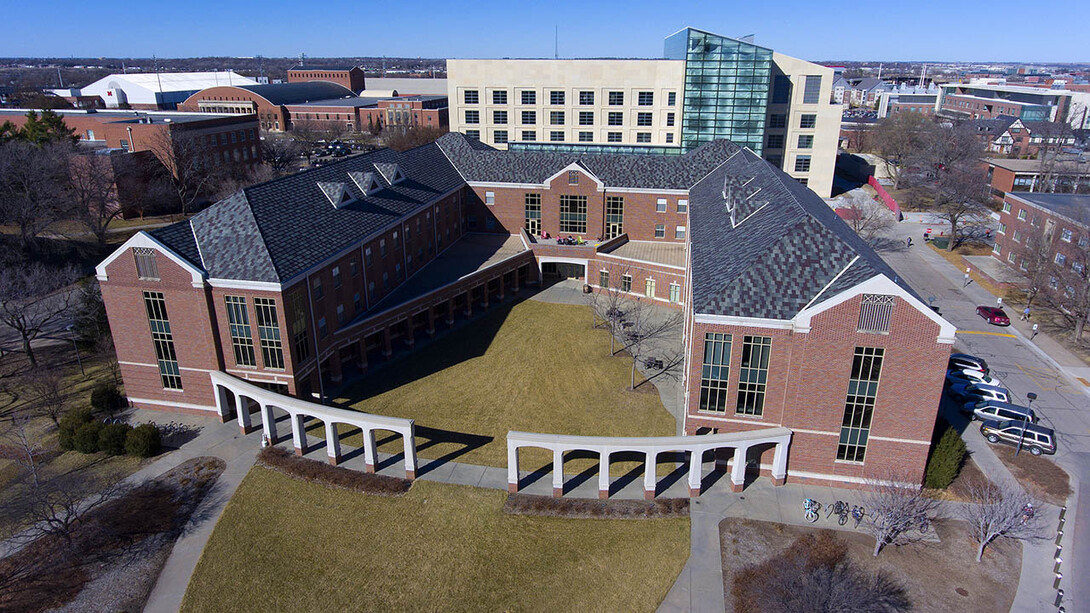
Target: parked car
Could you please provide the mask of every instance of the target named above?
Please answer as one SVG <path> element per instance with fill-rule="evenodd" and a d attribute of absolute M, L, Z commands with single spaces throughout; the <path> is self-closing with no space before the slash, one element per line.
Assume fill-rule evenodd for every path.
<path fill-rule="evenodd" d="M 963 412 L 971 414 L 972 419 L 1004 421 L 1028 421 L 1035 424 L 1039 421 L 1038 417 L 1032 409 L 1018 405 L 1003 402 L 978 400 L 965 403 L 963 407 Z"/>
<path fill-rule="evenodd" d="M 1033 455 L 1038 456 L 1042 454 L 1054 454 L 1056 450 L 1055 434 L 1052 429 L 1035 424 L 1030 424 L 1023 426 L 1023 422 L 1009 421 L 985 420 L 980 427 L 980 431 L 989 443 L 995 444 L 1002 443 L 1018 446 L 1020 444 Z"/>
<path fill-rule="evenodd" d="M 1010 326 L 1010 320 L 1003 309 L 999 307 L 985 306 L 977 306 L 976 313 L 986 320 L 991 324 L 1001 326 Z"/>
<path fill-rule="evenodd" d="M 989 372 L 988 364 L 983 358 L 961 353 L 954 353 L 949 357 L 948 368 L 949 370 L 969 368 L 982 371 L 986 373 Z"/>
<path fill-rule="evenodd" d="M 946 376 L 946 382 L 951 385 L 964 382 L 977 383 L 994 386 L 1002 386 L 999 380 L 981 371 L 969 369 L 960 370 L 949 371 Z"/>
<path fill-rule="evenodd" d="M 1000 386 L 969 382 L 960 382 L 951 385 L 948 392 L 955 398 L 967 401 L 989 401 L 1010 402 L 1010 391 Z"/>

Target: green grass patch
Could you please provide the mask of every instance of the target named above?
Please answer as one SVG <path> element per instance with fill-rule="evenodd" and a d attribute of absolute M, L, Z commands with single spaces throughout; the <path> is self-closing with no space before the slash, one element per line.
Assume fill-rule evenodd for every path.
<path fill-rule="evenodd" d="M 642 520 L 581 520 L 504 514 L 505 492 L 418 481 L 405 496 L 393 498 L 367 495 L 308 483 L 256 466 L 240 485 L 211 536 L 191 580 L 181 608 L 185 612 L 265 609 L 279 611 L 510 611 L 592 610 L 597 611 L 654 611 L 672 585 L 689 555 L 689 518 Z"/>

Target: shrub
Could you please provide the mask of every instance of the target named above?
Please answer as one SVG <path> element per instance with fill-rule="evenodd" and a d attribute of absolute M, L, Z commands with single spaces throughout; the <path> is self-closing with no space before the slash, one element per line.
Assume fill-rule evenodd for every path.
<path fill-rule="evenodd" d="M 112 412 L 121 405 L 122 397 L 116 385 L 111 382 L 100 382 L 93 388 L 90 399 L 91 405 L 95 411 L 102 412 Z"/>
<path fill-rule="evenodd" d="M 955 428 L 941 418 L 935 431 L 941 432 L 938 442 L 934 444 L 926 466 L 924 486 L 928 488 L 944 489 L 948 487 L 958 474 L 964 461 L 966 453 L 966 445 Z"/>
<path fill-rule="evenodd" d="M 125 424 L 108 424 L 101 428 L 99 435 L 98 444 L 99 450 L 103 451 L 112 456 L 121 455 L 125 453 L 126 449 L 126 443 L 129 432 L 133 430 L 132 426 Z"/>
<path fill-rule="evenodd" d="M 99 451 L 99 436 L 103 426 L 99 421 L 90 421 L 80 426 L 75 432 L 73 439 L 73 445 L 75 450 L 82 453 L 90 454 Z"/>
<path fill-rule="evenodd" d="M 79 428 L 93 419 L 91 408 L 85 407 L 67 412 L 59 421 L 59 444 L 62 449 L 67 451 L 75 449 L 74 442 L 75 433 Z"/>
<path fill-rule="evenodd" d="M 128 432 L 125 444 L 125 452 L 129 455 L 145 458 L 154 456 L 159 453 L 161 446 L 161 440 L 159 431 L 155 425 L 151 424 L 141 424 Z"/>
<path fill-rule="evenodd" d="M 372 494 L 391 496 L 401 495 L 408 491 L 412 484 L 410 480 L 362 472 L 342 467 L 334 467 L 326 463 L 299 457 L 282 449 L 271 446 L 262 450 L 258 456 L 258 463 L 270 469 L 300 480 Z"/>

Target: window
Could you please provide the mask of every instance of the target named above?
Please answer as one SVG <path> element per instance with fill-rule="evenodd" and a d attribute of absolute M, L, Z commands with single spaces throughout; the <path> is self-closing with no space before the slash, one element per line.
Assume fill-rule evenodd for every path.
<path fill-rule="evenodd" d="M 676 106 L 676 96 L 677 96 L 676 92 L 668 92 L 668 97 L 667 106 Z"/>
<path fill-rule="evenodd" d="M 753 336 L 744 336 L 739 374 L 739 384 L 736 410 L 736 414 L 762 416 L 763 410 L 767 381 L 769 357 L 772 341 L 771 337 Z"/>
<path fill-rule="evenodd" d="M 564 125 L 565 121 L 565 115 L 564 111 L 550 111 L 550 125 Z"/>
<path fill-rule="evenodd" d="M 374 301 L 376 292 L 375 290 L 376 286 L 374 281 L 370 281 L 368 284 L 368 297 L 370 301 Z"/>
<path fill-rule="evenodd" d="M 655 238 L 665 238 L 665 224 L 657 224 L 655 227 Z"/>
<path fill-rule="evenodd" d="M 506 105 L 508 101 L 507 92 L 506 90 L 498 90 L 492 92 L 493 104 Z"/>
<path fill-rule="evenodd" d="M 522 111 L 521 114 L 522 123 L 525 125 L 536 125 L 536 111 Z"/>
<path fill-rule="evenodd" d="M 579 175 L 580 175 L 579 171 L 572 170 L 568 172 L 568 185 L 579 185 Z"/>
<path fill-rule="evenodd" d="M 601 270 L 599 277 L 599 287 L 605 288 L 609 288 L 609 271 L 605 270 Z"/>
<path fill-rule="evenodd" d="M 1008 262 L 1013 263 L 1011 264 L 1015 263 L 1016 257 L 1014 252 L 1013 250 L 1008 253 Z"/>
<path fill-rule="evenodd" d="M 853 462 L 863 462 L 864 460 L 871 422 L 884 356 L 884 348 L 856 347 L 853 360 L 837 452 L 837 460 Z"/>
<path fill-rule="evenodd" d="M 623 220 L 624 198 L 619 196 L 607 196 L 605 214 L 606 232 L 605 236 L 607 240 L 616 237 L 623 233 Z"/>
<path fill-rule="evenodd" d="M 521 91 L 521 104 L 526 105 L 536 105 L 536 91 Z"/>
<path fill-rule="evenodd" d="M 322 283 L 320 277 L 315 277 L 312 283 L 313 293 L 315 300 L 319 300 L 324 297 L 324 292 Z"/>
<path fill-rule="evenodd" d="M 770 114 L 769 117 L 769 128 L 786 128 L 786 114 Z"/>
<path fill-rule="evenodd" d="M 579 111 L 579 125 L 593 125 L 594 121 L 594 113 L 590 111 Z"/>
<path fill-rule="evenodd" d="M 649 106 L 653 105 L 654 94 L 651 92 L 641 91 L 643 92 L 638 92 L 638 98 L 637 98 L 639 106 Z"/>
<path fill-rule="evenodd" d="M 671 127 L 675 126 L 675 113 L 671 112 L 667 113 L 666 124 L 667 127 Z"/>
<path fill-rule="evenodd" d="M 579 142 L 593 142 L 593 133 L 588 131 L 582 131 L 578 133 L 578 138 Z"/>
<path fill-rule="evenodd" d="M 341 279 L 340 270 L 338 266 L 334 266 L 332 269 L 333 284 L 335 289 L 341 287 L 342 283 Z"/>
<path fill-rule="evenodd" d="M 667 208 L 667 199 L 663 198 L 658 198 L 656 204 L 656 212 L 661 213 L 666 212 Z"/>
<path fill-rule="evenodd" d="M 1002 209 L 1003 213 L 1010 213 L 1011 209 L 1011 204 L 1008 202 L 1003 202 Z"/>
<path fill-rule="evenodd" d="M 1021 235 L 1019 230 L 1015 230 L 1011 239 L 1015 242 L 1021 242 Z"/>
<path fill-rule="evenodd" d="M 704 354 L 702 364 L 699 411 L 724 413 L 726 404 L 729 381 L 729 371 L 731 351 L 732 335 L 723 333 L 705 333 L 704 346 Z"/>
<path fill-rule="evenodd" d="M 1086 248 L 1086 247 L 1090 246 L 1090 237 L 1084 236 L 1080 236 L 1078 242 L 1078 246 L 1082 248 Z"/>
<path fill-rule="evenodd" d="M 495 193 L 491 191 L 485 191 L 485 205 L 491 206 L 495 204 Z"/>
<path fill-rule="evenodd" d="M 784 147 L 785 135 L 781 134 L 769 134 L 767 137 L 767 147 L 770 149 L 780 149 Z"/>
<path fill-rule="evenodd" d="M 156 253 L 155 249 L 151 248 L 134 248 L 132 249 L 139 280 L 160 280 L 157 266 Z"/>
<path fill-rule="evenodd" d="M 1052 290 L 1058 289 L 1058 279 L 1054 276 L 1050 276 L 1049 285 Z"/>
<path fill-rule="evenodd" d="M 290 296 L 288 308 L 291 319 L 290 325 L 297 365 L 301 363 L 309 357 L 309 347 L 307 331 L 307 310 L 305 306 L 305 293 L 297 292 Z"/>
<path fill-rule="evenodd" d="M 636 135 L 636 143 L 651 143 L 651 132 L 638 132 Z"/>
<path fill-rule="evenodd" d="M 479 104 L 479 94 L 478 90 L 465 90 L 463 94 L 464 96 L 464 104 Z"/>
<path fill-rule="evenodd" d="M 675 239 L 682 240 L 685 238 L 686 230 L 686 226 L 676 226 L 675 231 Z"/>
<path fill-rule="evenodd" d="M 264 364 L 267 369 L 284 369 L 284 364 L 281 339 L 274 299 L 265 298 L 255 298 L 254 302 Z"/>
<path fill-rule="evenodd" d="M 891 319 L 892 312 L 895 301 L 895 296 L 889 295 L 863 294 L 862 299 L 857 331 L 875 333 L 888 333 Z"/>
<path fill-rule="evenodd" d="M 536 140 L 536 131 L 530 130 L 528 131 L 522 131 L 522 136 L 521 140 L 531 142 Z"/>
<path fill-rule="evenodd" d="M 366 267 L 371 267 L 373 263 L 373 255 L 371 247 L 367 247 L 364 251 L 364 258 Z"/>
<path fill-rule="evenodd" d="M 504 144 L 508 142 L 508 132 L 505 130 L 498 130 L 494 132 L 494 142 L 500 144 Z"/>
<path fill-rule="evenodd" d="M 810 170 L 811 160 L 811 155 L 798 155 L 795 159 L 795 172 L 807 172 Z"/>
<path fill-rule="evenodd" d="M 182 390 L 180 371 L 169 321 L 165 305 L 164 295 L 160 292 L 154 292 L 144 291 L 143 296 L 161 378 L 161 382 L 164 389 Z"/>
<path fill-rule="evenodd" d="M 1026 220 L 1027 216 L 1027 213 L 1025 209 L 1020 209 L 1017 215 L 1017 218 L 1022 221 Z"/>
<path fill-rule="evenodd" d="M 564 131 L 551 131 L 549 140 L 553 142 L 564 142 Z"/>
<path fill-rule="evenodd" d="M 816 114 L 802 114 L 800 117 L 800 128 L 805 129 L 811 129 L 816 127 Z"/>
<path fill-rule="evenodd" d="M 998 230 L 998 234 L 1006 234 L 1006 230 L 1007 228 L 1005 223 L 1000 222 Z"/>
<path fill-rule="evenodd" d="M 637 126 L 653 126 L 652 113 L 648 112 L 641 112 L 637 114 Z"/>
<path fill-rule="evenodd" d="M 680 284 L 675 283 L 671 283 L 669 287 L 669 298 L 670 302 L 675 303 L 681 303 L 681 288 Z"/>
<path fill-rule="evenodd" d="M 773 83 L 772 104 L 785 104 L 790 102 L 791 92 L 791 82 L 789 77 L 785 75 L 775 75 Z"/>
<path fill-rule="evenodd" d="M 1061 267 L 1065 266 L 1066 260 L 1066 256 L 1061 253 L 1057 253 L 1054 259 L 1054 263 Z"/>
<path fill-rule="evenodd" d="M 607 124 L 611 126 L 619 126 L 623 125 L 623 112 L 609 112 L 607 116 Z"/>
<path fill-rule="evenodd" d="M 357 262 L 354 258 L 350 260 L 350 275 L 355 278 L 358 274 L 358 266 Z"/>
<path fill-rule="evenodd" d="M 507 124 L 507 111 L 495 110 L 493 113 L 493 123 L 502 125 Z"/>
<path fill-rule="evenodd" d="M 582 196 L 560 195 L 560 220 L 559 231 L 571 233 L 582 234 L 586 232 L 587 214 L 587 196 Z"/>
<path fill-rule="evenodd" d="M 541 234 L 541 195 L 536 193 L 527 193 L 524 197 L 524 226 L 527 232 L 533 235 Z"/>
<path fill-rule="evenodd" d="M 665 142 L 668 143 L 673 143 L 674 141 L 674 134 L 672 133 L 667 133 L 665 137 Z"/>
<path fill-rule="evenodd" d="M 608 93 L 608 104 L 612 106 L 624 105 L 624 93 L 619 91 L 612 91 Z"/>
<path fill-rule="evenodd" d="M 550 91 L 550 104 L 555 105 L 561 105 L 565 104 L 565 91 L 557 91 L 553 90 L 555 91 Z"/>
<path fill-rule="evenodd" d="M 328 334 L 328 329 L 326 319 L 322 316 L 318 321 L 319 338 L 325 338 Z"/>
<path fill-rule="evenodd" d="M 1061 230 L 1061 240 L 1070 243 L 1073 238 L 1073 232 L 1069 229 L 1065 228 Z"/>
<path fill-rule="evenodd" d="M 345 312 L 343 304 L 339 304 L 336 308 L 336 313 L 338 324 L 338 326 L 342 326 L 345 322 Z"/>
<path fill-rule="evenodd" d="M 677 213 L 687 213 L 688 200 L 684 199 L 679 199 L 677 203 Z"/>
<path fill-rule="evenodd" d="M 813 148 L 814 136 L 812 135 L 798 135 L 798 148 L 803 149 L 809 149 Z"/>
<path fill-rule="evenodd" d="M 480 124 L 480 110 L 465 110 L 465 124 Z"/>
<path fill-rule="evenodd" d="M 652 299 L 655 297 L 655 279 L 652 277 L 647 277 L 645 285 L 645 297 Z"/>
<path fill-rule="evenodd" d="M 594 103 L 595 96 L 593 91 L 579 91 L 579 105 L 593 105 Z"/>
<path fill-rule="evenodd" d="M 466 136 L 473 139 L 480 140 L 480 130 L 466 130 L 465 133 Z"/>
<path fill-rule="evenodd" d="M 256 360 L 252 340 L 252 334 L 248 318 L 245 298 L 236 296 L 225 296 L 225 303 L 229 326 L 229 330 L 236 364 L 240 366 L 256 367 Z"/>
<path fill-rule="evenodd" d="M 632 279 L 631 275 L 625 274 L 622 277 L 621 291 L 626 292 L 631 292 Z"/>
<path fill-rule="evenodd" d="M 1001 247 L 998 243 L 994 243 L 993 246 L 993 253 L 998 254 L 996 255 L 1001 255 Z"/>
<path fill-rule="evenodd" d="M 356 292 L 353 297 L 353 304 L 355 313 L 359 313 L 362 309 L 362 302 L 360 293 Z"/>
<path fill-rule="evenodd" d="M 622 132 L 607 132 L 607 142 L 622 142 Z"/>

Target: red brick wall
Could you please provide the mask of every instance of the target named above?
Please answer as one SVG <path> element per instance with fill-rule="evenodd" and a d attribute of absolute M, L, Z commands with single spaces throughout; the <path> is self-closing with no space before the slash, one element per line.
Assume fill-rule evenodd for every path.
<path fill-rule="evenodd" d="M 597 288 L 602 270 L 608 270 L 610 274 L 610 286 L 618 289 L 622 287 L 622 277 L 628 273 L 632 278 L 631 294 L 635 297 L 646 298 L 646 279 L 651 278 L 655 279 L 654 296 L 656 302 L 669 304 L 669 287 L 672 282 L 684 287 L 685 274 L 683 270 L 628 261 L 620 258 L 600 256 L 588 261 L 588 273 L 587 282 Z M 680 302 L 673 306 L 681 308 Z M 685 296 L 681 296 L 682 302 Z"/>

